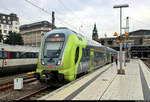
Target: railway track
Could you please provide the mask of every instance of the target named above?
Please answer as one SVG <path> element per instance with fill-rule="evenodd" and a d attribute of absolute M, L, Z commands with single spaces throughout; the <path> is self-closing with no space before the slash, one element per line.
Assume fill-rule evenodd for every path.
<path fill-rule="evenodd" d="M 56 83 L 54 84 L 50 84 L 52 85 L 46 84 L 44 85 L 43 83 L 44 86 L 34 91 L 33 91 L 29 94 L 23 96 L 17 99 L 14 100 L 36 100 L 41 97 L 47 94 L 48 94 L 53 91 L 61 87 L 67 83 L 60 83 L 62 84 L 58 83 L 60 84 Z"/>
<path fill-rule="evenodd" d="M 14 85 L 13 81 L 11 81 L 9 82 L 0 84 L 0 92 L 2 92 L 8 89 L 13 87 Z M 28 77 L 25 77 L 23 82 L 24 84 L 32 82 L 38 80 L 32 76 Z"/>
<path fill-rule="evenodd" d="M 24 85 L 22 86 L 24 86 L 22 90 L 15 90 L 11 87 L 13 87 L 12 83 L 11 86 L 9 83 L 9 85 L 2 88 L 2 85 L 0 88 L 1 88 L 0 95 L 0 100 L 36 100 L 41 97 L 57 89 L 58 88 L 60 87 L 51 86 L 47 84 L 40 83 L 37 79 L 33 78 L 31 78 L 29 79 L 24 80 Z"/>
<path fill-rule="evenodd" d="M 7 83 L 14 80 L 14 78 L 19 78 L 17 77 L 21 78 L 25 78 L 33 76 L 34 75 L 29 75 L 26 73 L 22 73 L 20 74 L 12 75 L 0 77 L 0 85 L 4 83 Z"/>
<path fill-rule="evenodd" d="M 27 73 L 24 73 L 15 75 L 0 77 L 0 100 L 35 100 L 47 94 L 60 87 L 62 86 L 57 87 L 55 86 L 51 86 L 47 84 L 44 84 L 38 81 L 37 78 L 35 78 L 33 74 L 28 75 Z M 19 90 L 14 90 L 14 78 L 23 78 L 23 89 Z"/>
<path fill-rule="evenodd" d="M 50 87 L 46 86 L 38 90 L 35 90 L 35 91 L 31 93 L 21 97 L 17 99 L 14 100 L 37 100 L 35 99 L 39 98 L 44 95 L 50 92 L 49 90 L 48 92 L 48 88 Z"/>

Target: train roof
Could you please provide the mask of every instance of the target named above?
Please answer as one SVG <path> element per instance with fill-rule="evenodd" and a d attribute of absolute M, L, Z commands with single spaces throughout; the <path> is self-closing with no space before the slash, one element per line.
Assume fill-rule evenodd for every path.
<path fill-rule="evenodd" d="M 102 47 L 106 47 L 100 44 L 102 43 L 99 43 L 93 40 L 86 37 L 81 34 L 74 31 L 66 27 L 58 27 L 60 28 L 55 28 L 52 32 L 52 33 L 59 32 L 63 33 L 64 31 L 64 33 L 69 34 L 73 33 L 72 32 L 77 35 L 86 39 L 87 40 L 87 44 L 93 46 Z M 61 30 L 61 31 L 60 32 L 60 30 Z M 66 33 L 66 32 L 67 32 L 68 33 Z"/>
<path fill-rule="evenodd" d="M 111 51 L 115 52 L 116 50 L 113 49 L 105 46 L 101 45 L 101 43 L 99 43 L 93 40 L 88 38 L 83 35 L 72 30 L 66 27 L 59 27 L 54 29 L 50 32 L 53 33 L 64 33 L 68 35 L 68 36 L 73 33 L 77 35 L 86 39 L 87 41 L 87 45 L 92 46 L 99 47 L 110 50 Z M 48 32 L 48 34 L 49 34 L 49 33 Z M 46 35 L 46 37 L 47 37 L 47 36 Z"/>
<path fill-rule="evenodd" d="M 109 47 L 105 47 L 110 51 L 116 53 L 117 53 L 117 51 Z"/>
<path fill-rule="evenodd" d="M 16 51 L 29 52 L 39 52 L 39 47 L 23 46 L 19 45 L 12 45 L 4 44 L 0 43 L 0 51 L 3 47 L 5 49 L 3 50 L 12 51 Z"/>

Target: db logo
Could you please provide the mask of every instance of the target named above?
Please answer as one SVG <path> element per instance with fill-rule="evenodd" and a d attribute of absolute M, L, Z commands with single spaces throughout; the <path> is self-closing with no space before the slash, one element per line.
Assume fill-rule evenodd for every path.
<path fill-rule="evenodd" d="M 4 62 L 4 65 L 7 65 L 6 59 Z"/>

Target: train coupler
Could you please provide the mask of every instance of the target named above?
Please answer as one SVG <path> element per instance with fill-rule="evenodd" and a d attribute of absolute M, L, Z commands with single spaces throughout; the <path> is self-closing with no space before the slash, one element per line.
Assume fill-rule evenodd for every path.
<path fill-rule="evenodd" d="M 40 73 L 35 72 L 34 74 L 34 78 L 35 77 L 38 79 L 40 79 Z"/>

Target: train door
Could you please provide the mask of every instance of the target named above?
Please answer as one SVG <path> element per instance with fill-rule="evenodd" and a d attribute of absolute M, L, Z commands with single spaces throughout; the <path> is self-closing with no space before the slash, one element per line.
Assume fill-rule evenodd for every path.
<path fill-rule="evenodd" d="M 104 64 L 108 63 L 107 62 L 106 59 L 106 50 L 104 53 Z"/>
<path fill-rule="evenodd" d="M 109 63 L 111 63 L 111 52 L 109 52 Z"/>
<path fill-rule="evenodd" d="M 94 52 L 91 48 L 90 55 L 90 71 L 91 73 L 94 69 Z"/>

